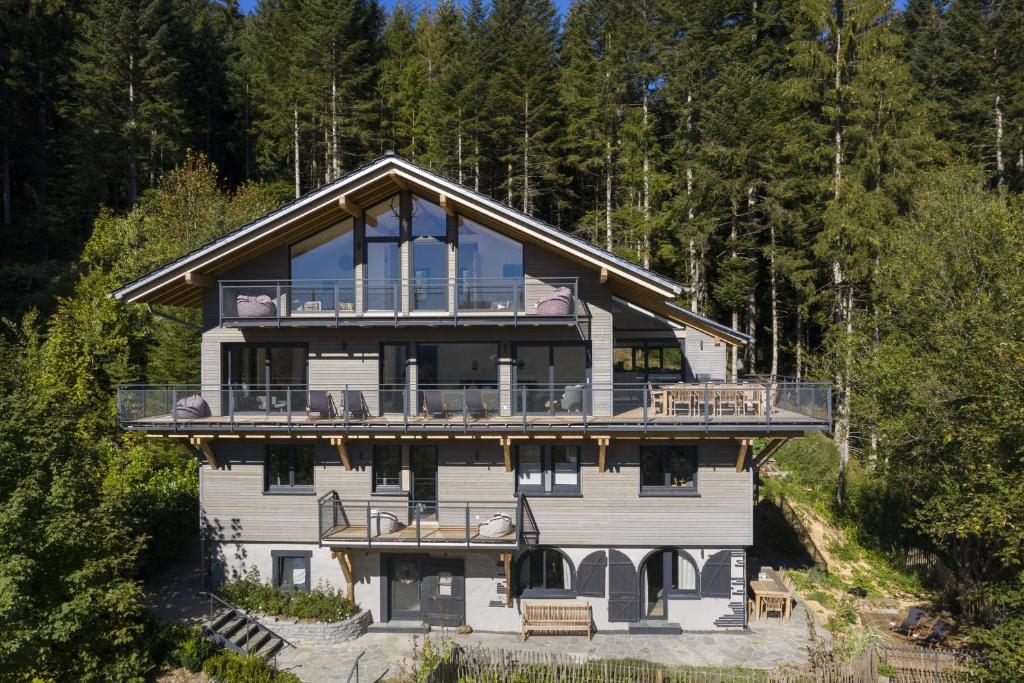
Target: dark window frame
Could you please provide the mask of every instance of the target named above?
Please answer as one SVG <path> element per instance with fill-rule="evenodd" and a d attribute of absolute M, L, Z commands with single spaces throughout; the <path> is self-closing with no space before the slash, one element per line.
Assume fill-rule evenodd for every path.
<path fill-rule="evenodd" d="M 363 295 L 363 311 L 384 312 L 391 310 L 403 310 L 404 288 L 402 284 L 408 276 L 403 265 L 402 245 L 409 240 L 409 220 L 408 191 L 399 191 L 377 202 L 361 211 L 356 233 L 359 243 L 356 249 L 362 268 L 361 276 L 357 276 L 357 287 L 362 287 Z M 382 308 L 372 308 L 367 305 L 369 297 L 369 287 L 372 280 L 368 276 L 369 247 L 370 243 L 396 244 L 398 250 L 399 268 L 399 285 L 397 298 L 393 303 L 392 309 Z M 398 197 L 399 232 L 394 236 L 371 236 L 366 233 L 366 215 L 369 210 L 385 203 L 391 202 Z"/>
<path fill-rule="evenodd" d="M 639 488 L 641 497 L 649 496 L 653 497 L 666 496 L 699 497 L 700 493 L 699 481 L 700 463 L 699 450 L 696 445 L 676 445 L 672 446 L 642 446 L 639 453 Z M 691 483 L 684 487 L 671 486 L 671 470 L 669 462 L 674 450 L 684 449 L 685 455 L 693 461 L 693 474 Z M 665 483 L 659 485 L 644 484 L 643 477 L 644 458 L 655 454 L 661 458 L 661 468 Z"/>
<path fill-rule="evenodd" d="M 515 492 L 531 496 L 564 497 L 582 497 L 581 471 L 582 467 L 582 447 L 577 444 L 533 444 L 541 451 L 541 475 L 543 483 L 539 486 L 533 485 L 523 486 L 519 485 L 520 459 L 520 450 L 524 445 L 516 445 L 515 464 Z M 551 451 L 554 448 L 574 448 L 576 452 L 576 465 L 575 469 L 576 483 L 572 485 L 561 484 L 557 486 L 554 482 L 554 464 Z"/>
<path fill-rule="evenodd" d="M 371 492 L 376 495 L 405 495 L 405 491 L 402 484 L 403 456 L 403 446 L 396 444 L 374 444 L 372 447 L 371 458 Z M 398 455 L 397 485 L 388 484 L 382 485 L 378 484 L 378 475 L 380 467 L 378 465 L 378 457 L 379 453 L 383 455 L 382 450 L 392 448 L 397 449 Z"/>
<path fill-rule="evenodd" d="M 263 493 L 269 495 L 315 495 L 316 447 L 312 444 L 268 444 L 264 446 L 263 467 Z M 271 484 L 268 463 L 273 449 L 289 449 L 289 485 Z M 309 449 L 312 460 L 311 465 L 311 470 L 313 474 L 313 482 L 309 484 L 295 484 L 296 464 L 296 449 Z"/>
<path fill-rule="evenodd" d="M 577 581 L 577 573 L 575 565 L 566 553 L 556 548 L 549 546 L 538 546 L 525 552 L 516 560 L 515 573 L 516 591 L 519 597 L 537 599 L 556 599 L 576 597 Z M 521 574 L 524 564 L 529 561 L 533 553 L 546 553 L 553 552 L 558 554 L 568 567 L 570 589 L 542 588 L 522 588 L 521 583 Z M 541 584 L 546 583 L 546 572 L 547 564 L 542 558 L 541 565 L 545 574 Z"/>
<path fill-rule="evenodd" d="M 311 563 L 312 551 L 294 550 L 271 550 L 272 566 L 272 585 L 276 588 L 281 588 L 281 578 L 282 560 L 287 559 L 303 559 L 305 567 L 305 579 L 303 587 L 297 589 L 308 593 L 311 589 Z"/>
<path fill-rule="evenodd" d="M 417 200 L 437 206 L 439 210 L 443 211 L 439 205 L 422 196 L 411 191 L 408 202 L 408 264 L 409 272 L 408 293 L 410 302 L 409 307 L 410 312 L 435 313 L 447 313 L 451 306 L 448 283 L 451 276 L 449 272 L 449 259 L 452 246 L 450 221 L 445 213 L 445 231 L 443 236 L 435 235 L 415 235 L 413 208 Z M 444 247 L 445 258 L 444 263 L 445 274 L 443 277 L 445 281 L 443 298 L 445 302 L 445 306 L 438 308 L 418 308 L 415 301 L 416 285 L 415 271 L 416 267 L 416 244 L 425 244 Z"/>

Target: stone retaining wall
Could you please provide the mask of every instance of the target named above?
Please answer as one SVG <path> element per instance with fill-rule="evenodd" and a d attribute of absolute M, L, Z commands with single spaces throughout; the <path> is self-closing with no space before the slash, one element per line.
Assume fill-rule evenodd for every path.
<path fill-rule="evenodd" d="M 300 623 L 291 619 L 280 618 L 276 620 L 272 617 L 264 615 L 254 615 L 259 622 L 275 633 L 291 643 L 312 643 L 327 644 L 347 642 L 356 639 L 365 633 L 372 620 L 369 610 L 364 610 L 344 621 L 323 623 L 319 622 Z"/>

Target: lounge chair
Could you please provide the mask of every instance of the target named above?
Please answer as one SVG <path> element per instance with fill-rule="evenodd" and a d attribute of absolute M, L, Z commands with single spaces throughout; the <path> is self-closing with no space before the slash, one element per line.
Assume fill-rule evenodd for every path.
<path fill-rule="evenodd" d="M 486 418 L 489 416 L 489 410 L 484 396 L 482 390 L 478 389 L 466 389 L 464 394 L 465 398 L 465 409 L 471 416 Z"/>
<path fill-rule="evenodd" d="M 307 419 L 314 420 L 313 413 L 317 414 L 318 419 L 330 419 L 337 418 L 339 414 L 332 395 L 327 390 L 311 390 L 307 392 L 307 405 L 306 409 Z"/>
<path fill-rule="evenodd" d="M 365 419 L 369 417 L 370 413 L 363 395 L 360 390 L 346 390 L 343 392 L 344 398 L 343 409 L 347 417 L 355 419 Z"/>
<path fill-rule="evenodd" d="M 907 611 L 902 621 L 894 620 L 890 622 L 890 627 L 893 632 L 909 636 L 919 625 L 924 615 L 924 611 L 921 608 L 911 607 Z"/>
<path fill-rule="evenodd" d="M 918 645 L 930 647 L 936 647 L 944 643 L 951 629 L 951 624 L 940 618 L 938 618 L 926 632 L 915 632 L 910 636 Z"/>
<path fill-rule="evenodd" d="M 445 402 L 442 390 L 433 389 L 431 390 L 422 390 L 423 406 L 423 412 L 425 417 L 437 417 L 446 418 L 449 412 Z"/>
<path fill-rule="evenodd" d="M 564 391 L 560 398 L 561 409 L 566 412 L 578 412 L 582 411 L 584 394 L 584 385 L 579 384 L 565 386 Z"/>

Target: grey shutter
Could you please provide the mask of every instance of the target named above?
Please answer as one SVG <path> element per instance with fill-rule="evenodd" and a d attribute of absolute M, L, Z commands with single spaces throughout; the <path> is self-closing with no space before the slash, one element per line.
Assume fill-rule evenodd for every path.
<path fill-rule="evenodd" d="M 727 550 L 723 550 L 709 557 L 701 570 L 700 583 L 702 597 L 708 597 L 731 598 L 731 553 Z"/>
<path fill-rule="evenodd" d="M 605 569 L 607 565 L 606 551 L 600 550 L 592 553 L 585 557 L 580 564 L 577 573 L 577 595 L 591 597 L 605 598 Z"/>
<path fill-rule="evenodd" d="M 631 560 L 622 552 L 615 550 L 610 550 L 608 555 L 609 571 L 609 622 L 635 622 L 639 620 L 639 613 L 638 578 L 636 569 Z"/>

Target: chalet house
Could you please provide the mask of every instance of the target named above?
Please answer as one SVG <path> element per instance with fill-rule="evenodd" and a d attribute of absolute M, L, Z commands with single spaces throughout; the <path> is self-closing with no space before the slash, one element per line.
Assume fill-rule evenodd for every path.
<path fill-rule="evenodd" d="M 387 155 L 128 284 L 112 295 L 121 301 L 202 308 L 201 385 L 122 385 L 118 394 L 121 426 L 188 443 L 202 459 L 200 486 L 203 535 L 213 585 L 257 567 L 264 580 L 303 591 L 322 583 L 338 586 L 370 612 L 377 628 L 467 624 L 480 631 L 518 631 L 524 601 L 588 600 L 597 631 L 657 628 L 708 630 L 745 627 L 745 549 L 752 544 L 754 439 L 780 440 L 831 427 L 830 386 L 805 382 L 727 379 L 727 349 L 750 341 L 745 335 L 673 303 L 684 291 L 680 285 L 395 155 Z"/>

